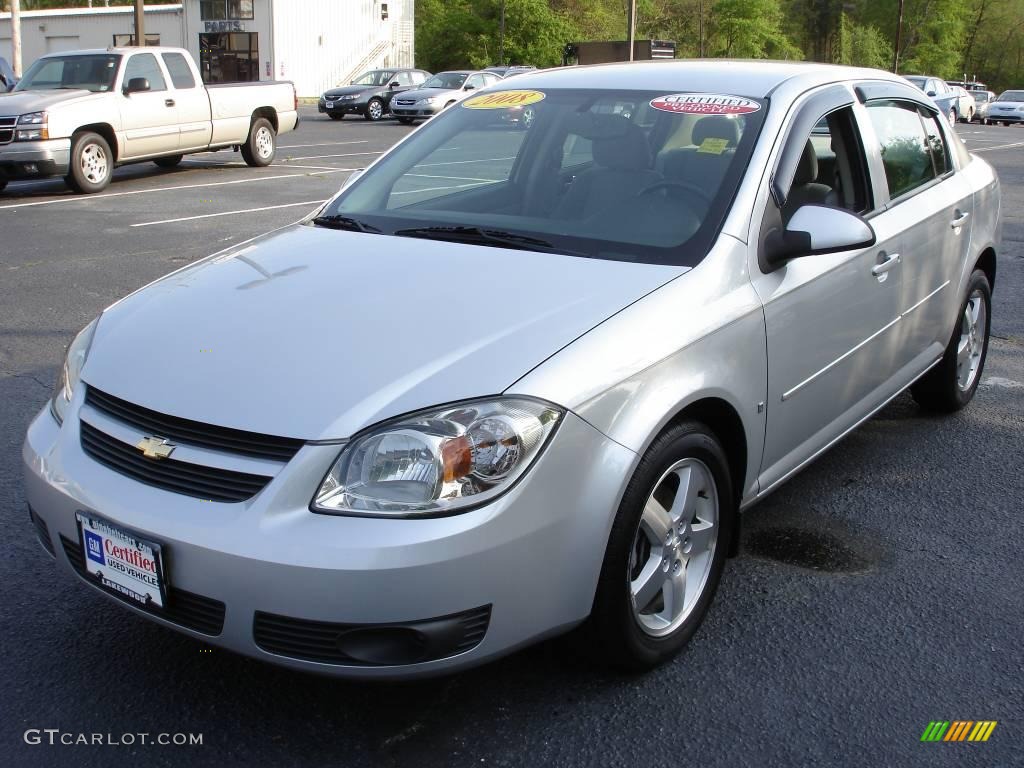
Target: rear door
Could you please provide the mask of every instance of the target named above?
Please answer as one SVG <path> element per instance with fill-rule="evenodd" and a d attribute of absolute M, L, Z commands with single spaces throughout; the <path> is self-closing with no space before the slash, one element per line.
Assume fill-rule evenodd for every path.
<path fill-rule="evenodd" d="M 212 129 L 210 103 L 206 89 L 199 83 L 192 68 L 184 55 L 177 52 L 164 52 L 161 57 L 170 77 L 172 90 L 169 96 L 175 103 L 179 128 L 179 150 L 186 151 L 204 149 L 210 144 Z"/>
<path fill-rule="evenodd" d="M 970 186 L 962 175 L 955 171 L 949 141 L 958 140 L 931 109 L 911 100 L 884 98 L 866 101 L 866 124 L 862 126 L 865 144 L 877 160 L 877 173 L 883 176 L 888 197 L 877 219 L 880 225 L 900 227 L 904 230 L 901 258 L 902 280 L 899 292 L 900 322 L 898 326 L 900 365 L 922 370 L 941 355 L 949 339 L 955 314 L 957 278 L 969 244 L 973 203 Z"/>
<path fill-rule="evenodd" d="M 133 53 L 126 61 L 122 75 L 119 103 L 123 135 L 120 159 L 132 159 L 170 152 L 178 148 L 179 144 L 178 114 L 175 101 L 168 87 L 168 79 L 156 55 L 150 52 Z M 144 78 L 149 81 L 150 91 L 125 94 L 123 90 L 133 78 Z"/>

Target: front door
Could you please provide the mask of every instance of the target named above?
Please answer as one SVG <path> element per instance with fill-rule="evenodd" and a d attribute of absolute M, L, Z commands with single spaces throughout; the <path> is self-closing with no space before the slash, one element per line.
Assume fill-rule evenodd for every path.
<path fill-rule="evenodd" d="M 178 116 L 174 98 L 168 89 L 165 75 L 154 53 L 133 53 L 125 65 L 121 85 L 122 91 L 119 97 L 122 126 L 122 144 L 119 159 L 131 159 L 171 152 L 178 148 L 179 142 Z M 144 77 L 149 82 L 150 90 L 124 94 L 130 80 Z"/>
<path fill-rule="evenodd" d="M 897 358 L 898 340 L 893 330 L 898 321 L 901 274 L 898 259 L 903 245 L 898 230 L 874 226 L 878 242 L 871 247 L 792 259 L 774 270 L 761 266 L 761 258 L 751 268 L 753 284 L 764 305 L 768 353 L 767 428 L 760 483 L 762 492 L 780 481 L 848 430 L 884 399 L 884 392 Z M 786 221 L 803 205 L 838 206 L 867 217 L 874 225 L 875 199 L 865 155 L 858 137 L 854 112 L 861 106 L 851 104 L 823 112 L 799 116 L 785 143 L 798 142 L 789 154 L 801 157 L 782 210 L 769 198 L 764 222 Z M 803 109 L 821 109 L 812 96 Z M 815 126 L 809 132 L 799 126 Z"/>

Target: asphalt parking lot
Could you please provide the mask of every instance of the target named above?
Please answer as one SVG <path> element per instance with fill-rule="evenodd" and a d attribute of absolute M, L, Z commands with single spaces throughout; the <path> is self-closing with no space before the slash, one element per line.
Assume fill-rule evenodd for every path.
<path fill-rule="evenodd" d="M 296 220 L 334 192 L 353 169 L 360 168 L 410 130 L 394 122 L 331 121 L 304 107 L 301 129 L 282 137 L 276 163 L 254 170 L 230 152 L 192 156 L 171 172 L 148 164 L 120 169 L 105 194 L 74 196 L 57 180 L 11 184 L 0 197 L 0 502 L 2 539 L 0 625 L 5 651 L 0 680 L 4 702 L 0 749 L 8 765 L 399 765 L 432 766 L 804 765 L 1024 766 L 1024 598 L 1024 528 L 1020 523 L 1024 440 L 1024 129 L 961 125 L 968 146 L 997 167 L 1003 183 L 1004 248 L 999 258 L 988 364 L 975 402 L 964 412 L 941 419 L 922 414 L 905 394 L 745 517 L 742 552 L 728 566 L 715 604 L 693 643 L 671 665 L 644 676 L 628 677 L 592 668 L 565 642 L 552 641 L 487 666 L 448 678 L 405 684 L 356 684 L 292 673 L 216 650 L 136 617 L 59 572 L 37 542 L 24 506 L 20 452 L 25 426 L 49 397 L 65 343 L 104 307 L 132 290 L 192 260 Z M 202 733 L 202 746 L 28 746 L 22 734 L 32 728 L 91 734 Z M 931 720 L 997 720 L 999 725 L 984 744 L 922 744 L 919 737 Z M 424 174 L 424 184 L 449 183 L 472 175 L 442 170 Z"/>

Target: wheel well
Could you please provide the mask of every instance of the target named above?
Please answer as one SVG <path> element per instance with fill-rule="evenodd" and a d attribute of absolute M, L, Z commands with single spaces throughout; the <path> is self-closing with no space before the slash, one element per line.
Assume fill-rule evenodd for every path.
<path fill-rule="evenodd" d="M 74 136 L 86 132 L 93 132 L 102 136 L 107 142 L 114 156 L 114 161 L 116 162 L 119 154 L 119 150 L 115 130 L 108 124 L 93 124 L 80 127 L 74 131 Z"/>
<path fill-rule="evenodd" d="M 689 404 L 672 419 L 665 429 L 678 423 L 691 420 L 700 422 L 707 426 L 720 441 L 727 457 L 733 487 L 734 513 L 738 510 L 744 487 L 748 456 L 745 432 L 742 420 L 731 404 L 720 398 L 708 397 Z M 737 553 L 739 541 L 739 515 L 737 514 L 733 528 L 733 539 L 730 543 L 729 555 L 733 556 Z"/>
<path fill-rule="evenodd" d="M 273 107 L 262 107 L 255 109 L 252 115 L 250 124 L 251 124 L 261 117 L 267 119 L 273 127 L 276 133 L 278 130 L 278 117 L 276 111 Z"/>
<path fill-rule="evenodd" d="M 990 247 L 984 250 L 980 255 L 976 263 L 976 268 L 981 269 L 986 275 L 988 279 L 990 288 L 994 291 L 995 280 L 996 276 L 996 255 L 994 249 Z"/>

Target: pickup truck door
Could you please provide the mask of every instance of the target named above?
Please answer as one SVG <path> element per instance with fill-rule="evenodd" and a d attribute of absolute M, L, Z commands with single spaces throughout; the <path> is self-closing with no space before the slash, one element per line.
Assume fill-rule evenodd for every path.
<path fill-rule="evenodd" d="M 167 87 L 167 78 L 155 54 L 147 52 L 133 53 L 125 64 L 121 81 L 121 90 L 118 96 L 122 127 L 120 158 L 125 160 L 170 153 L 179 147 L 178 113 L 176 107 L 176 101 Z M 144 78 L 149 81 L 150 90 L 126 93 L 130 81 L 135 78 Z"/>
<path fill-rule="evenodd" d="M 170 94 L 175 103 L 179 128 L 179 149 L 185 152 L 204 149 L 209 146 L 212 133 L 211 110 L 208 92 L 198 81 L 197 74 L 193 67 L 183 54 L 175 52 L 165 52 L 161 56 L 171 79 L 172 90 Z"/>

